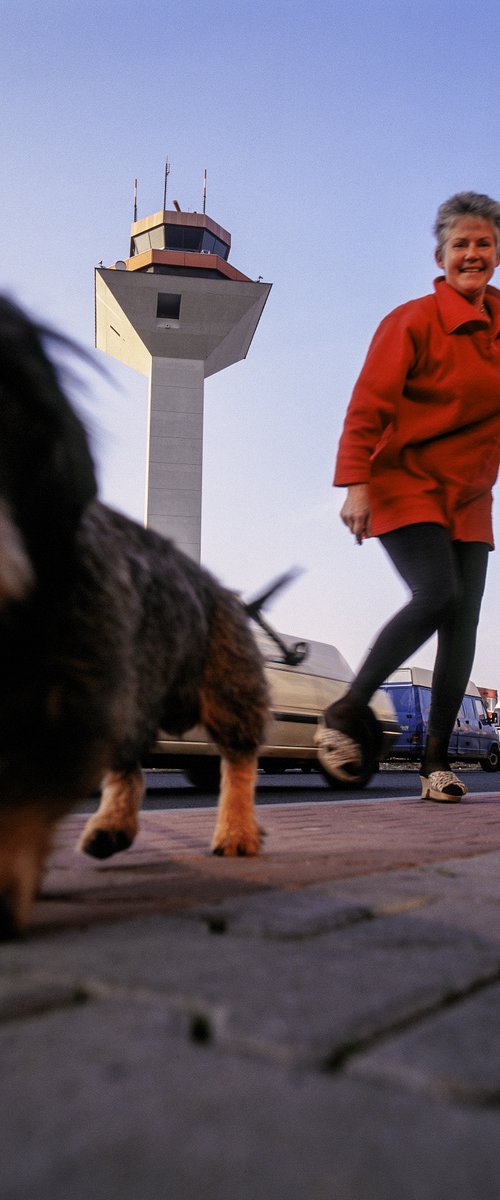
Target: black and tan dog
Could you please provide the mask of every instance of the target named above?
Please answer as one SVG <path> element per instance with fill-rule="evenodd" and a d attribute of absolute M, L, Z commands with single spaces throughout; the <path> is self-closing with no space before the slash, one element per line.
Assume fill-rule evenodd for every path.
<path fill-rule="evenodd" d="M 212 850 L 223 855 L 256 854 L 261 837 L 253 806 L 258 751 L 267 717 L 267 694 L 262 665 L 240 601 L 168 541 L 101 504 L 96 498 L 95 476 L 84 430 L 67 400 L 44 344 L 48 335 L 6 300 L 0 302 L 0 909 L 0 933 L 7 937 L 26 925 L 57 820 L 102 785 L 101 804 L 85 828 L 79 847 L 100 859 L 128 847 L 135 837 L 144 787 L 140 764 L 159 727 L 178 735 L 201 721 L 219 748 L 222 760 L 220 797 Z"/>

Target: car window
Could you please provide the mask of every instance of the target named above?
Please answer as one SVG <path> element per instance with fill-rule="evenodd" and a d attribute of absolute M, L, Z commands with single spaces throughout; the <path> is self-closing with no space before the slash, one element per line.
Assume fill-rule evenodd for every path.
<path fill-rule="evenodd" d="M 317 689 L 318 680 L 302 672 L 281 666 L 275 667 L 268 663 L 265 669 L 266 676 L 270 687 L 271 699 L 271 707 L 276 711 L 319 712 L 319 707 Z M 330 690 L 333 684 L 329 680 Z"/>
<path fill-rule="evenodd" d="M 386 686 L 381 689 L 388 694 L 394 706 L 398 720 L 405 720 L 414 715 L 414 706 L 413 687 L 410 685 L 397 685 L 395 686 Z"/>
<path fill-rule="evenodd" d="M 465 695 L 463 699 L 461 707 L 466 721 L 473 721 L 477 720 L 477 716 L 473 697 L 469 695 Z"/>
<path fill-rule="evenodd" d="M 418 688 L 422 718 L 424 722 L 427 722 L 429 716 L 431 701 L 431 688 L 423 686 Z"/>

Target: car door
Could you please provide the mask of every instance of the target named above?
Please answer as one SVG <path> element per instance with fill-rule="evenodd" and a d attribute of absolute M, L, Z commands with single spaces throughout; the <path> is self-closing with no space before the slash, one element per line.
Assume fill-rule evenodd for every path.
<path fill-rule="evenodd" d="M 480 749 L 481 728 L 478 716 L 476 711 L 473 697 L 469 695 L 464 695 L 457 718 L 458 743 L 457 747 L 458 757 L 471 758 L 478 757 Z"/>
<path fill-rule="evenodd" d="M 267 662 L 265 670 L 270 690 L 272 721 L 269 729 L 267 741 L 275 753 L 281 749 L 286 752 L 295 749 L 313 748 L 313 736 L 320 708 L 317 684 L 317 677 L 302 669 L 278 662 L 274 663 Z"/>
<path fill-rule="evenodd" d="M 479 726 L 479 748 L 480 758 L 487 757 L 490 751 L 490 747 L 498 740 L 498 732 L 496 724 L 492 718 L 490 717 L 481 697 L 473 697 L 473 702 L 475 711 Z"/>

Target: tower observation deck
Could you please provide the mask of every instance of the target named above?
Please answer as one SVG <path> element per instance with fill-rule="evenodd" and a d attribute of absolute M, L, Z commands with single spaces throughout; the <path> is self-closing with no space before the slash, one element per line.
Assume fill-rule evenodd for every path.
<path fill-rule="evenodd" d="M 204 379 L 246 357 L 272 284 L 253 281 L 229 263 L 231 235 L 204 213 L 183 212 L 177 207 L 172 211 L 162 210 L 132 224 L 129 257 L 109 267 L 98 267 L 95 272 L 96 346 L 149 378 L 148 440 L 144 521 L 148 526 L 175 540 L 191 557 L 200 560 L 202 475 Z"/>

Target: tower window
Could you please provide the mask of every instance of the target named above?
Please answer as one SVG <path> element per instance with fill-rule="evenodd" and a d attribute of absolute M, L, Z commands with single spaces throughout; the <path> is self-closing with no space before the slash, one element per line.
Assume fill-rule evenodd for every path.
<path fill-rule="evenodd" d="M 163 293 L 159 293 L 157 300 L 157 318 L 179 319 L 180 315 L 181 298 L 181 294 Z"/>
<path fill-rule="evenodd" d="M 201 248 L 202 234 L 202 230 L 195 226 L 168 225 L 166 228 L 167 248 L 179 251 L 198 252 Z"/>

